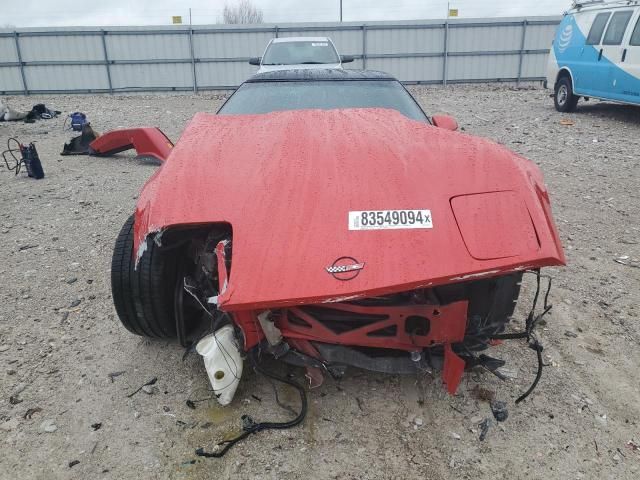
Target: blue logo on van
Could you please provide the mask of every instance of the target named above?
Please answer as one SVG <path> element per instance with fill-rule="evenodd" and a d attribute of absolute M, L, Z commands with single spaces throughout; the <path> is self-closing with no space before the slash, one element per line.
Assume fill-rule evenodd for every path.
<path fill-rule="evenodd" d="M 569 45 L 570 45 L 573 34 L 573 25 L 568 23 L 560 33 L 558 40 L 558 49 L 561 53 L 565 52 Z"/>

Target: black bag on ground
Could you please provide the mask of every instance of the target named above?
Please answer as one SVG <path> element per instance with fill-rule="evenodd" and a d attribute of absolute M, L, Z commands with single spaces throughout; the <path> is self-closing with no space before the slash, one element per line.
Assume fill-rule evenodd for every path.
<path fill-rule="evenodd" d="M 89 144 L 98 137 L 98 136 L 88 123 L 83 125 L 81 135 L 78 136 L 71 139 L 70 143 L 65 143 L 61 155 L 89 155 Z"/>
<path fill-rule="evenodd" d="M 41 179 L 45 176 L 41 162 L 37 151 L 33 142 L 28 145 L 21 146 L 21 151 L 23 158 L 27 171 L 29 177 L 36 179 Z"/>

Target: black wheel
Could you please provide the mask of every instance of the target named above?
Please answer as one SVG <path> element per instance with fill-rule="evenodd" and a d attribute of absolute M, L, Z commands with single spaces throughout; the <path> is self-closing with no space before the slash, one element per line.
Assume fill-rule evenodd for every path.
<path fill-rule="evenodd" d="M 135 258 L 133 250 L 134 218 L 132 215 L 125 223 L 117 237 L 112 258 L 111 275 L 112 296 L 117 313 L 123 325 L 132 333 L 143 336 L 156 338 L 173 339 L 177 338 L 174 310 L 174 293 L 177 280 L 177 261 L 180 255 L 175 249 L 163 253 L 153 240 L 147 239 L 146 248 L 135 269 Z"/>
<path fill-rule="evenodd" d="M 554 102 L 556 110 L 560 112 L 571 112 L 575 110 L 579 99 L 575 94 L 574 96 L 571 78 L 567 76 L 562 76 L 555 85 Z"/>

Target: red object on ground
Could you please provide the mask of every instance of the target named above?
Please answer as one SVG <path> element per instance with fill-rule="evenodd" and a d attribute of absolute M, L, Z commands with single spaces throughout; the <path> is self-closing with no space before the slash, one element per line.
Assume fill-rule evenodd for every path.
<path fill-rule="evenodd" d="M 444 362 L 442 374 L 442 378 L 447 388 L 449 394 L 454 395 L 461 380 L 465 369 L 465 361 L 457 355 L 455 353 L 452 348 L 451 343 L 446 343 L 444 346 Z"/>
<path fill-rule="evenodd" d="M 138 156 L 153 157 L 163 163 L 169 155 L 174 145 L 161 130 L 155 127 L 140 127 L 142 128 L 122 129 L 110 131 L 100 136 L 90 144 L 90 151 L 92 155 L 103 156 L 113 155 L 133 148 L 137 151 Z"/>
<path fill-rule="evenodd" d="M 284 309 L 277 323 L 285 339 L 410 350 L 441 344 L 446 347 L 443 377 L 449 391 L 454 393 L 465 365 L 450 347 L 464 337 L 467 319 L 467 301 L 434 307 L 420 306 L 386 307 L 378 312 L 387 316 L 381 322 L 343 333 L 333 332 L 312 317 L 306 318 L 301 304 L 369 315 L 374 309 L 344 302 L 509 274 L 514 272 L 566 263 L 541 174 L 533 163 L 491 141 L 410 120 L 394 110 L 377 109 L 279 111 L 263 115 L 196 115 L 164 163 L 143 188 L 138 200 L 135 223 L 134 251 L 140 257 L 146 237 L 173 227 L 226 224 L 232 229 L 232 262 L 228 272 L 224 262 L 224 244 L 217 245 L 220 286 L 218 308 L 230 312 L 243 332 L 246 350 L 256 345 L 264 336 L 255 316 L 265 309 Z M 349 211 L 430 210 L 433 228 L 350 230 Z M 417 337 L 404 331 L 404 318 L 417 314 L 430 320 L 429 334 Z M 395 334 L 379 338 L 371 332 L 395 326 Z M 291 321 L 292 312 L 308 326 Z"/>

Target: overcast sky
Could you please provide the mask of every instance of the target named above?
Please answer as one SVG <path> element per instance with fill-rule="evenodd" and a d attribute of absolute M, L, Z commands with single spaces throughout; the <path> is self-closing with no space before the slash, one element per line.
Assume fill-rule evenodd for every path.
<path fill-rule="evenodd" d="M 159 25 L 171 23 L 171 16 L 181 15 L 187 24 L 190 6 L 194 24 L 208 24 L 221 22 L 224 3 L 233 4 L 235 0 L 28 0 L 0 0 L 0 27 L 67 26 Z M 447 0 L 343 0 L 343 21 L 410 20 L 430 18 L 445 18 L 447 7 Z M 571 6 L 571 0 L 451 0 L 451 8 L 459 9 L 459 16 L 467 18 L 560 15 Z M 265 23 L 335 21 L 339 19 L 339 0 L 253 0 L 254 4 L 263 11 Z"/>

